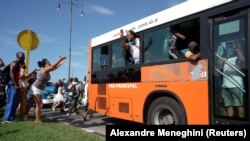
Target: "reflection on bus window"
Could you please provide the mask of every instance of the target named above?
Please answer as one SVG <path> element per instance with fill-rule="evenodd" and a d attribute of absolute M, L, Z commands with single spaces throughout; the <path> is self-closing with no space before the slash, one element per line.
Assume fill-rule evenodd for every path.
<path fill-rule="evenodd" d="M 245 87 L 245 82 L 243 81 L 245 76 L 245 57 L 244 53 L 246 48 L 245 45 L 245 38 L 244 19 L 240 19 L 242 20 L 237 20 L 219 24 L 215 27 L 214 31 L 215 47 L 214 54 L 215 56 L 214 61 L 216 65 L 214 75 L 215 82 L 214 86 L 215 90 L 215 114 L 221 116 L 235 117 L 241 118 L 245 118 L 245 97 L 246 99 L 245 92 L 246 94 Z"/>
<path fill-rule="evenodd" d="M 125 51 L 121 49 L 121 43 L 119 42 L 112 44 L 112 56 L 111 54 L 112 58 L 112 62 L 111 67 L 112 68 L 124 67 L 125 65 Z"/>
<path fill-rule="evenodd" d="M 104 46 L 102 47 L 93 49 L 93 71 L 98 70 L 107 69 L 109 66 L 109 48 L 108 46 Z"/>
<path fill-rule="evenodd" d="M 166 28 L 158 30 L 148 33 L 147 32 L 144 36 L 144 64 L 147 63 L 151 63 L 156 62 L 169 60 L 168 45 L 169 28 Z"/>

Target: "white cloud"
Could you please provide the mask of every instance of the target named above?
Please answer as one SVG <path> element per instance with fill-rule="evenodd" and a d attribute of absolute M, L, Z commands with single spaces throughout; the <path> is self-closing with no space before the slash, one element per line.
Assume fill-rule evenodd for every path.
<path fill-rule="evenodd" d="M 71 65 L 73 68 L 84 68 L 84 64 L 79 62 L 72 62 Z"/>
<path fill-rule="evenodd" d="M 2 35 L 0 35 L 0 42 L 7 45 L 17 45 L 17 41 L 16 40 L 18 39 L 16 39 L 18 35 L 20 32 L 16 31 L 8 31 L 9 35 L 10 33 L 12 37 L 14 34 L 15 36 L 14 38 L 6 37 Z M 47 35 L 43 34 L 37 34 L 38 37 L 41 43 L 41 41 L 44 43 L 58 43 L 59 41 L 57 38 L 51 37 Z"/>
<path fill-rule="evenodd" d="M 74 56 L 86 56 L 88 52 L 88 48 L 85 46 L 81 46 L 79 47 L 73 48 L 71 53 L 73 57 Z"/>
<path fill-rule="evenodd" d="M 17 43 L 16 38 L 4 37 L 0 35 L 0 42 L 5 45 L 17 45 Z"/>
<path fill-rule="evenodd" d="M 83 52 L 79 51 L 72 51 L 71 54 L 73 56 L 83 56 Z"/>
<path fill-rule="evenodd" d="M 39 34 L 38 36 L 37 34 L 38 38 L 40 38 L 41 41 L 45 43 L 58 43 L 59 41 L 57 38 L 51 37 L 47 35 L 43 34 Z"/>
<path fill-rule="evenodd" d="M 105 15 L 112 16 L 116 14 L 111 10 L 105 7 L 97 5 L 92 5 L 91 4 L 90 9 L 100 14 Z"/>
<path fill-rule="evenodd" d="M 8 31 L 8 33 L 12 34 L 17 36 L 21 31 Z"/>

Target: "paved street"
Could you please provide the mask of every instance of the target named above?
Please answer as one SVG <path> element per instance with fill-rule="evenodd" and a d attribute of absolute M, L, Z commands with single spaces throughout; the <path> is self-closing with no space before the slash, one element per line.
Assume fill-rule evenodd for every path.
<path fill-rule="evenodd" d="M 46 118 L 51 120 L 55 120 L 59 122 L 61 122 L 65 124 L 70 124 L 88 132 L 93 132 L 103 136 L 105 136 L 106 130 L 106 125 L 111 124 L 109 125 L 124 124 L 139 124 L 133 122 L 117 119 L 113 118 L 109 118 L 105 116 L 98 113 L 93 113 L 94 117 L 87 121 L 84 121 L 81 115 L 81 113 L 75 116 L 68 117 L 65 113 L 60 112 L 60 111 L 58 108 L 55 112 L 50 108 L 44 108 L 42 112 L 42 115 Z"/>

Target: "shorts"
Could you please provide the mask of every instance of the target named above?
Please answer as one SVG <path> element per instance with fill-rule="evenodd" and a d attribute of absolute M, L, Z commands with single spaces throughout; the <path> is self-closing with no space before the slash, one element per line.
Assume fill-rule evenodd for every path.
<path fill-rule="evenodd" d="M 226 107 L 231 106 L 236 106 L 236 107 L 244 105 L 243 104 L 243 96 L 244 96 L 242 91 L 238 88 L 223 88 L 222 91 L 222 96 L 224 100 L 224 103 Z"/>
<path fill-rule="evenodd" d="M 33 95 L 38 95 L 36 94 L 41 95 L 42 94 L 42 90 L 32 85 L 31 90 L 32 88 Z"/>

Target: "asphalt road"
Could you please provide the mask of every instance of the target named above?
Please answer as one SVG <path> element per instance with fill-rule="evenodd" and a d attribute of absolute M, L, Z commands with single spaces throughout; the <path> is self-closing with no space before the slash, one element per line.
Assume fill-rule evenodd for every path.
<path fill-rule="evenodd" d="M 81 111 L 78 115 L 72 116 L 70 117 L 65 114 L 67 114 L 66 112 L 64 113 L 60 112 L 60 109 L 56 109 L 56 111 L 52 111 L 52 109 L 50 108 L 43 108 L 42 112 L 42 116 L 45 118 L 52 120 L 55 120 L 64 124 L 69 124 L 76 127 L 86 131 L 88 132 L 92 132 L 98 134 L 102 136 L 105 136 L 106 134 L 106 125 L 113 125 L 132 124 L 139 124 L 137 123 L 128 121 L 114 118 L 109 118 L 105 116 L 98 113 L 94 113 L 93 116 L 94 117 L 89 119 L 91 120 L 85 121 L 84 121 L 82 117 L 82 113 Z"/>

